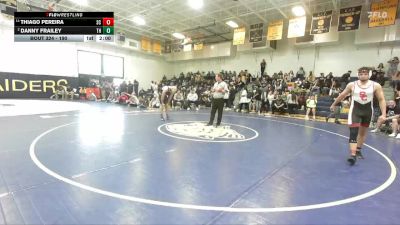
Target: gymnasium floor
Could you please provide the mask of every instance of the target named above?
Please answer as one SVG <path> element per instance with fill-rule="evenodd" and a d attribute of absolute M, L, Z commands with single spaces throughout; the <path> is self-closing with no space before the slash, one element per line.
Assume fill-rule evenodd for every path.
<path fill-rule="evenodd" d="M 224 112 L 222 128 L 204 127 L 209 117 L 210 110 L 172 112 L 167 123 L 161 122 L 159 113 L 103 103 L 81 103 L 42 101 L 12 101 L 0 100 L 0 173 L 0 224 L 379 224 L 400 224 L 400 184 L 397 174 L 400 163 L 400 141 L 381 134 L 369 134 L 366 145 L 363 150 L 365 158 L 352 167 L 347 165 L 348 128 L 344 125 L 284 118 L 266 117 Z M 54 111 L 57 103 L 62 109 Z"/>

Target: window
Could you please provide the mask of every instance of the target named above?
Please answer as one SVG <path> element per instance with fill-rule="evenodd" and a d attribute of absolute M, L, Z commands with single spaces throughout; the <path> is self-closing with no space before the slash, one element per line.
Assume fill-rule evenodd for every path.
<path fill-rule="evenodd" d="M 96 75 L 102 75 L 101 70 L 102 72 L 102 63 L 101 54 L 91 52 L 79 51 L 78 52 L 78 72 L 79 74 Z"/>
<path fill-rule="evenodd" d="M 107 77 L 124 78 L 124 58 L 122 57 L 107 55 L 98 53 L 83 51 L 78 51 L 78 74 L 101 76 Z"/>
<path fill-rule="evenodd" d="M 123 78 L 124 76 L 124 61 L 122 57 L 119 57 L 107 55 L 103 55 L 103 75 L 106 76 L 114 77 L 119 78 Z"/>

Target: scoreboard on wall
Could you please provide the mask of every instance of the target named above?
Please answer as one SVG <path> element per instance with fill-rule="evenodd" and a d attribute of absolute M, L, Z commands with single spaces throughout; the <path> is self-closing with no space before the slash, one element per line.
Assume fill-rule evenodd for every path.
<path fill-rule="evenodd" d="M 114 42 L 114 12 L 15 12 L 14 17 L 14 41 L 17 42 Z"/>

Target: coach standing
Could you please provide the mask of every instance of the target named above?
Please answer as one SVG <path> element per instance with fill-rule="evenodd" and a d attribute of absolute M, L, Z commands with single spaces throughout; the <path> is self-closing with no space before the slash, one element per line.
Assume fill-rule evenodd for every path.
<path fill-rule="evenodd" d="M 206 125 L 211 126 L 213 123 L 216 111 L 218 110 L 218 116 L 216 126 L 219 126 L 221 123 L 223 110 L 224 104 L 224 93 L 228 91 L 228 87 L 226 83 L 222 80 L 222 74 L 218 73 L 215 77 L 215 78 L 217 82 L 216 82 L 211 90 L 213 98 L 212 101 L 212 107 L 211 111 L 210 120 L 208 124 Z"/>

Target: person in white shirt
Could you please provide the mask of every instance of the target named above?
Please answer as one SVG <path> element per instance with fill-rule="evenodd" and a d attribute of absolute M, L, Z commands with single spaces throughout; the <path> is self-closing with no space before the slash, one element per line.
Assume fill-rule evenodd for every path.
<path fill-rule="evenodd" d="M 210 118 L 209 122 L 206 126 L 212 126 L 215 116 L 215 114 L 218 110 L 218 114 L 216 126 L 220 126 L 222 118 L 223 109 L 224 105 L 224 95 L 228 90 L 228 86 L 222 79 L 222 74 L 218 73 L 215 77 L 216 82 L 217 81 L 211 89 L 213 98 L 212 101 L 212 106 Z"/>
<path fill-rule="evenodd" d="M 198 105 L 198 96 L 194 89 L 193 88 L 187 96 L 187 99 L 188 103 L 187 110 L 191 110 L 190 109 L 191 104 L 194 104 L 196 106 L 196 110 L 199 110 Z"/>

